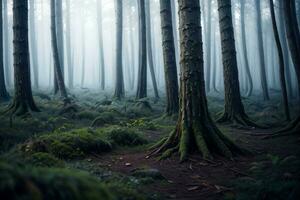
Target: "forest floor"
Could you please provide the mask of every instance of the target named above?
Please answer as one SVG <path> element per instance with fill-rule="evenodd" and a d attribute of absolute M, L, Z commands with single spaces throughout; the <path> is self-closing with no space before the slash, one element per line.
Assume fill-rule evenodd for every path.
<path fill-rule="evenodd" d="M 8 116 L 0 116 L 0 178 L 1 176 L 1 161 L 21 169 L 29 167 L 31 171 L 40 168 L 55 168 L 78 171 L 82 171 L 97 179 L 101 183 L 118 199 L 180 199 L 184 200 L 217 199 L 297 199 L 300 195 L 300 135 L 294 135 L 269 139 L 264 139 L 261 135 L 270 134 L 284 125 L 279 93 L 273 90 L 273 100 L 269 102 L 263 102 L 258 96 L 248 99 L 243 99 L 247 113 L 251 118 L 259 123 L 269 127 L 268 129 L 245 129 L 241 127 L 229 125 L 218 125 L 222 132 L 238 144 L 254 152 L 252 156 L 240 156 L 230 160 L 215 156 L 213 160 L 204 160 L 200 155 L 194 154 L 185 163 L 179 163 L 179 157 L 175 155 L 168 159 L 160 161 L 155 157 L 148 157 L 148 148 L 153 144 L 170 133 L 176 124 L 175 120 L 162 118 L 165 106 L 164 97 L 157 101 L 151 98 L 136 102 L 132 96 L 121 102 L 111 100 L 107 94 L 86 90 L 72 91 L 75 106 L 65 109 L 59 99 L 44 91 L 34 92 L 34 97 L 42 112 L 20 118 L 16 118 L 11 121 Z M 210 95 L 208 99 L 211 114 L 215 119 L 223 108 L 223 99 L 218 95 Z M 297 101 L 291 103 L 293 114 L 300 112 Z M 5 109 L 8 103 L 2 103 L 0 107 L 0 112 Z M 0 193 L 4 187 L 4 183 L 0 188 Z"/>

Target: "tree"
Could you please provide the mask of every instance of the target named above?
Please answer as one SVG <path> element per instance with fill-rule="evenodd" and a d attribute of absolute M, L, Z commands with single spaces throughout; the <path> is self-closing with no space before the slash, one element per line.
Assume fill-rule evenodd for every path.
<path fill-rule="evenodd" d="M 257 24 L 257 40 L 259 57 L 260 65 L 261 87 L 262 86 L 264 100 L 270 100 L 268 89 L 267 79 L 266 75 L 265 58 L 264 48 L 263 44 L 264 44 L 263 40 L 262 23 L 261 4 L 261 0 L 255 0 L 256 14 L 257 21 L 256 26 Z"/>
<path fill-rule="evenodd" d="M 23 115 L 31 111 L 35 112 L 39 111 L 34 101 L 32 94 L 30 72 L 29 38 L 28 33 L 28 0 L 13 0 L 13 15 L 14 13 L 13 22 L 14 56 L 14 69 L 15 85 L 14 98 L 12 103 L 8 108 L 7 112 L 18 116 Z"/>
<path fill-rule="evenodd" d="M 208 158 L 212 157 L 212 153 L 217 153 L 230 158 L 233 156 L 232 152 L 239 152 L 243 151 L 220 132 L 209 115 L 205 90 L 204 76 L 203 55 L 202 37 L 200 19 L 200 9 L 199 0 L 179 0 L 179 9 L 181 56 L 180 103 L 180 111 L 176 129 L 166 138 L 165 138 L 155 145 L 152 155 L 162 154 L 162 158 L 167 157 L 176 152 L 179 152 L 181 161 L 187 160 L 189 153 L 200 150 L 204 158 Z"/>
<path fill-rule="evenodd" d="M 246 29 L 245 22 L 246 24 L 245 17 L 245 0 L 241 0 L 240 2 L 241 6 L 241 20 L 240 18 L 241 26 L 242 44 L 243 52 L 243 56 L 245 64 L 245 68 L 247 79 L 249 86 L 249 90 L 248 88 L 247 95 L 248 97 L 252 95 L 253 89 L 253 82 L 250 70 L 249 62 L 248 57 L 248 53 L 246 37 Z"/>
<path fill-rule="evenodd" d="M 223 68 L 224 76 L 225 98 L 225 109 L 222 117 L 217 121 L 222 123 L 226 122 L 235 123 L 245 126 L 256 126 L 248 117 L 245 112 L 243 104 L 241 100 L 239 80 L 237 63 L 236 50 L 234 36 L 234 32 L 232 18 L 231 4 L 231 0 L 218 0 L 219 14 L 219 18 L 222 52 Z"/>
<path fill-rule="evenodd" d="M 147 97 L 147 53 L 146 34 L 146 24 L 145 5 L 145 0 L 138 0 L 139 21 L 139 64 L 138 75 L 137 92 L 136 97 L 137 99 L 141 99 Z"/>
<path fill-rule="evenodd" d="M 51 0 L 51 36 L 52 52 L 54 64 L 55 75 L 57 83 L 58 89 L 58 91 L 60 91 L 61 96 L 64 100 L 66 104 L 67 102 L 68 104 L 69 100 L 65 86 L 63 75 L 61 67 L 61 63 L 59 58 L 58 43 L 57 37 L 57 33 L 56 24 L 57 26 L 56 20 L 56 16 L 57 12 L 56 11 L 56 0 Z"/>
<path fill-rule="evenodd" d="M 283 53 L 282 46 L 280 40 L 279 31 L 278 33 L 276 18 L 274 9 L 274 5 L 273 0 L 269 0 L 270 4 L 270 10 L 272 22 L 273 30 L 276 44 L 278 52 L 279 59 L 280 77 L 280 81 L 281 85 L 283 102 L 285 115 L 286 115 L 286 120 L 289 121 L 290 121 L 291 117 L 290 116 L 289 106 L 288 99 L 286 83 L 285 74 L 285 70 Z"/>
<path fill-rule="evenodd" d="M 118 99 L 120 99 L 124 98 L 125 94 L 124 84 L 123 69 L 123 5 L 122 0 L 115 0 L 116 10 L 116 77 L 115 92 L 114 97 Z"/>
<path fill-rule="evenodd" d="M 3 0 L 0 0 L 0 34 L 0 68 L 0 101 L 4 100 L 8 100 L 9 99 L 9 95 L 6 89 L 5 81 L 4 68 L 3 48 L 3 10 L 2 8 L 3 4 Z"/>
<path fill-rule="evenodd" d="M 178 84 L 177 72 L 176 61 L 176 54 L 175 47 L 174 43 L 175 43 L 173 35 L 173 24 L 171 16 L 172 15 L 171 4 L 171 0 L 160 0 L 161 25 L 162 29 L 162 37 L 163 55 L 164 59 L 165 79 L 167 102 L 166 115 L 170 116 L 178 114 L 179 103 Z"/>
<path fill-rule="evenodd" d="M 146 0 L 145 5 L 146 22 L 146 26 L 147 32 L 146 30 L 147 44 L 147 54 L 149 67 L 151 75 L 153 87 L 154 89 L 155 98 L 158 99 L 159 97 L 157 83 L 154 68 L 153 56 L 152 51 L 152 44 L 151 21 L 150 4 L 150 0 Z"/>
<path fill-rule="evenodd" d="M 64 51 L 63 26 L 63 17 L 62 4 L 62 0 L 58 0 L 57 2 L 56 0 L 55 8 L 56 22 L 55 20 L 56 26 L 56 33 L 58 49 L 58 53 L 60 65 L 60 67 L 62 74 L 63 82 L 64 80 Z M 58 92 L 59 88 L 57 75 L 55 72 L 54 80 L 54 93 L 56 94 Z"/>
<path fill-rule="evenodd" d="M 68 86 L 71 90 L 74 86 L 74 76 L 72 60 L 73 60 L 72 57 L 71 40 L 72 37 L 71 32 L 71 5 L 70 1 L 72 0 L 66 0 L 66 53 L 68 69 Z"/>
<path fill-rule="evenodd" d="M 177 16 L 176 9 L 175 1 L 171 1 L 171 5 L 172 19 L 173 34 L 174 40 L 175 53 L 176 59 L 176 64 L 178 70 L 179 67 L 179 53 L 178 42 L 177 25 L 176 14 Z"/>
<path fill-rule="evenodd" d="M 105 88 L 105 65 L 104 56 L 103 37 L 102 18 L 102 0 L 98 0 L 97 3 L 97 20 L 98 26 L 99 44 L 99 54 L 100 72 L 100 86 L 103 91 Z"/>
<path fill-rule="evenodd" d="M 39 72 L 37 56 L 37 46 L 36 37 L 35 18 L 36 20 L 35 13 L 35 7 L 36 1 L 34 0 L 32 0 L 28 3 L 30 3 L 30 15 L 29 19 L 30 29 L 30 39 L 31 55 L 32 63 L 31 61 L 33 71 L 34 79 L 34 86 L 37 88 L 39 88 Z"/>
<path fill-rule="evenodd" d="M 210 0 L 208 0 L 207 3 L 207 14 L 206 37 L 206 46 L 207 50 L 206 57 L 206 70 L 207 68 L 206 77 L 206 88 L 207 92 L 210 92 L 211 87 L 211 45 L 211 33 L 212 13 L 211 9 L 212 5 L 212 1 Z"/>
<path fill-rule="evenodd" d="M 9 31 L 8 12 L 8 0 L 3 0 L 3 33 L 4 43 L 5 61 L 5 75 L 7 87 L 12 85 L 11 71 L 12 64 L 11 66 L 11 61 L 10 57 L 11 53 L 11 49 L 9 43 L 10 38 Z"/>

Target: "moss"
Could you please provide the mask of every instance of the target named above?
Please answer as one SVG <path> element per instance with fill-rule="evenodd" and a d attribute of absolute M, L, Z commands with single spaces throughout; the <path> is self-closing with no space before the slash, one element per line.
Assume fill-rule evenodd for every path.
<path fill-rule="evenodd" d="M 91 199 L 103 199 L 107 200 L 114 199 L 105 186 L 97 180 L 85 173 L 63 169 L 34 168 L 24 168 L 17 166 L 13 166 L 3 162 L 0 162 L 0 190 L 1 198 L 13 200 L 22 199 L 50 200 L 52 199 L 61 200 L 74 199 L 72 200 Z"/>
<path fill-rule="evenodd" d="M 113 112 L 104 112 L 102 113 L 92 122 L 91 127 L 100 127 L 106 124 L 113 124 L 116 118 Z"/>
<path fill-rule="evenodd" d="M 105 133 L 106 138 L 114 144 L 116 145 L 123 146 L 132 146 L 143 145 L 148 143 L 146 139 L 145 139 L 139 134 L 132 129 L 120 127 L 114 127 L 112 128 L 107 130 Z"/>
<path fill-rule="evenodd" d="M 93 120 L 98 116 L 99 116 L 99 113 L 94 111 L 87 110 L 83 110 L 85 111 L 82 111 L 76 114 L 78 119 L 82 119 Z"/>
<path fill-rule="evenodd" d="M 114 193 L 116 197 L 117 200 L 143 200 L 145 199 L 141 193 L 140 193 L 128 185 L 124 184 L 125 183 L 113 182 L 109 182 L 107 185 L 110 191 L 114 191 Z"/>
<path fill-rule="evenodd" d="M 64 165 L 63 161 L 59 159 L 48 153 L 39 152 L 31 155 L 26 158 L 26 162 L 30 163 L 32 165 L 40 167 L 64 167 Z"/>
<path fill-rule="evenodd" d="M 157 127 L 155 123 L 154 125 L 154 123 L 143 118 L 135 120 L 132 120 L 124 125 L 130 128 L 136 128 L 148 130 L 157 130 Z"/>
<path fill-rule="evenodd" d="M 96 153 L 101 153 L 110 151 L 112 148 L 110 143 L 102 139 L 100 135 L 87 130 L 88 129 L 79 129 L 74 131 L 59 133 L 54 133 L 41 136 L 36 138 L 24 145 L 21 149 L 26 152 L 46 152 L 50 153 L 59 158 L 64 159 L 72 159 L 82 157 L 87 154 Z"/>

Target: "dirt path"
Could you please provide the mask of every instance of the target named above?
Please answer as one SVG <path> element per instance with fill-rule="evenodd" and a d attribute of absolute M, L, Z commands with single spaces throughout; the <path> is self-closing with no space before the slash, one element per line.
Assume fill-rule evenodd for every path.
<path fill-rule="evenodd" d="M 154 192 L 162 195 L 167 199 L 190 200 L 213 199 L 222 199 L 224 192 L 233 193 L 232 189 L 224 186 L 239 177 L 248 177 L 247 170 L 252 162 L 256 160 L 255 156 L 249 157 L 238 157 L 233 161 L 220 158 L 215 158 L 214 161 L 204 160 L 199 156 L 192 156 L 186 163 L 178 163 L 179 158 L 175 156 L 163 161 L 159 161 L 155 158 L 148 158 L 146 152 L 123 152 L 125 151 L 94 158 L 102 165 L 115 172 L 119 172 L 130 176 L 134 170 L 142 168 L 158 169 L 166 179 L 167 183 L 156 182 L 153 184 L 147 185 L 147 192 Z M 246 146 L 250 149 L 253 149 L 261 154 L 269 153 L 282 153 L 283 155 L 287 155 L 291 154 L 293 149 L 295 150 L 295 145 L 299 146 L 299 138 L 287 138 L 283 141 L 290 143 L 289 148 L 284 149 L 280 148 L 280 143 L 276 144 L 277 140 L 261 140 L 257 137 L 249 135 L 249 131 L 243 130 L 236 130 L 232 129 L 230 135 L 234 133 L 234 137 L 237 142 L 241 141 Z M 250 133 L 260 134 L 263 131 L 255 131 L 255 130 Z M 282 141 L 282 137 L 278 142 Z"/>

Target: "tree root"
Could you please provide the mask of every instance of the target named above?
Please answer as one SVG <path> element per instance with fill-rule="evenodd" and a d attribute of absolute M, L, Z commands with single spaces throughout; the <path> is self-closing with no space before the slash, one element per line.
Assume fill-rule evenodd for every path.
<path fill-rule="evenodd" d="M 230 115 L 226 113 L 223 113 L 221 117 L 218 120 L 217 118 L 217 123 L 229 123 L 234 125 L 235 126 L 242 126 L 244 128 L 248 128 L 250 129 L 257 128 L 263 129 L 268 128 L 262 125 L 260 125 L 251 120 L 246 114 L 242 114 Z"/>
<path fill-rule="evenodd" d="M 167 137 L 161 140 L 153 146 L 152 146 L 150 151 L 149 156 L 159 156 L 159 159 L 165 159 L 171 156 L 176 153 L 179 153 L 180 157 L 180 161 L 185 161 L 188 157 L 190 153 L 195 152 L 200 152 L 205 159 L 212 159 L 214 154 L 218 154 L 226 157 L 232 159 L 234 154 L 250 154 L 250 152 L 238 146 L 228 138 L 220 132 L 218 128 L 211 122 L 199 122 L 194 121 L 191 128 L 187 128 L 184 122 L 178 125 L 174 131 Z"/>
<path fill-rule="evenodd" d="M 299 136 L 300 130 L 300 117 L 299 117 L 290 123 L 284 128 L 272 134 L 267 135 L 262 138 L 264 139 L 269 139 L 279 137 L 288 136 L 298 134 Z"/>

